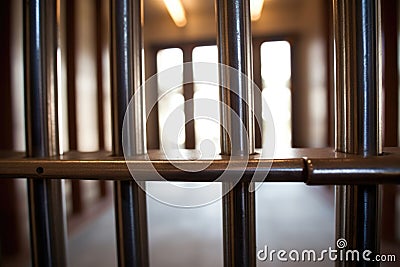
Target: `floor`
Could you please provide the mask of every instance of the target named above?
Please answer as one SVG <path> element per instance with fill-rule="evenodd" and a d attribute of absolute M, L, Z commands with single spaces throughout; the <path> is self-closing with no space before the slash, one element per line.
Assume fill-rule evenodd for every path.
<path fill-rule="evenodd" d="M 261 186 L 256 193 L 257 251 L 262 250 L 267 246 L 269 251 L 274 250 L 284 250 L 288 252 L 295 250 L 300 251 L 313 249 L 318 253 L 325 249 L 335 246 L 334 233 L 334 209 L 333 190 L 327 187 L 309 187 L 302 184 L 289 183 L 285 184 L 268 183 Z M 223 266 L 222 251 L 222 209 L 220 201 L 200 208 L 175 208 L 164 204 L 148 197 L 148 216 L 150 267 L 184 267 L 188 266 L 197 267 Z M 110 208 L 98 215 L 96 220 L 81 227 L 69 237 L 69 256 L 68 267 L 110 267 L 117 266 L 116 258 L 114 214 L 111 204 Z M 270 266 L 274 267 L 293 266 L 334 266 L 333 262 L 328 260 L 321 262 L 296 262 L 292 261 L 284 262 L 278 260 L 275 253 L 275 258 L 269 258 L 264 261 L 258 260 L 256 266 Z M 18 267 L 29 266 L 29 255 L 24 255 L 3 266 Z M 393 253 L 400 256 L 399 244 L 382 244 L 383 253 Z M 381 264 L 382 267 L 393 267 L 399 264 Z M 191 195 L 182 195 L 181 198 L 191 198 Z"/>
<path fill-rule="evenodd" d="M 307 187 L 302 184 L 268 184 L 260 187 L 256 194 L 257 226 L 257 250 L 264 249 L 266 245 L 270 249 L 300 250 L 313 249 L 319 251 L 330 246 L 334 246 L 334 228 L 333 197 L 331 191 L 325 187 Z M 149 197 L 148 202 L 149 212 L 148 216 L 150 256 L 150 267 L 168 267 L 191 266 L 195 267 L 222 266 L 222 209 L 220 201 L 204 207 L 192 209 L 170 207 Z M 106 213 L 102 214 L 99 219 L 71 237 L 69 245 L 69 266 L 80 267 L 116 266 L 114 223 L 113 209 L 109 209 Z M 333 262 L 282 262 L 268 259 L 264 262 L 258 261 L 257 266 L 333 266 Z"/>

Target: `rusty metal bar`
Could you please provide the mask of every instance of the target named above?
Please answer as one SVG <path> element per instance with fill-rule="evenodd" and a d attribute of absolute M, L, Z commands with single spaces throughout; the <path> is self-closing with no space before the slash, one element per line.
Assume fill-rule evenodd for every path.
<path fill-rule="evenodd" d="M 143 81 L 144 70 L 143 66 L 142 13 L 142 0 L 110 0 L 111 32 L 111 51 L 113 126 L 113 154 L 117 156 L 123 156 L 122 131 L 124 116 L 130 100 Z M 115 201 L 117 241 L 117 254 L 119 266 L 148 266 L 147 218 L 146 213 L 146 195 L 133 180 L 127 175 L 128 180 L 115 181 Z M 144 95 L 141 94 L 139 98 L 135 98 L 133 112 L 135 112 L 129 134 L 132 138 L 128 152 L 129 156 L 146 153 L 146 147 L 144 111 Z"/>
<path fill-rule="evenodd" d="M 59 155 L 58 130 L 57 93 L 57 57 L 59 21 L 57 10 L 60 6 L 60 1 L 50 0 L 35 0 L 24 2 L 23 10 L 24 14 L 24 48 L 26 123 L 26 133 L 27 157 L 37 158 Z M 32 262 L 33 266 L 66 266 L 66 244 L 65 207 L 63 197 L 63 181 L 52 179 L 28 179 L 29 217 L 30 221 Z"/>
<path fill-rule="evenodd" d="M 336 149 L 341 152 L 357 154 L 367 157 L 378 155 L 381 151 L 381 121 L 380 92 L 381 88 L 380 33 L 380 5 L 379 0 L 357 0 L 351 1 L 333 0 L 335 36 L 336 64 Z M 365 177 L 366 184 L 356 186 L 348 185 L 336 187 L 336 238 L 346 238 L 349 247 L 354 248 L 360 251 L 368 249 L 375 253 L 379 253 L 380 233 L 379 227 L 380 215 L 380 190 L 378 185 L 367 185 L 369 179 Z M 360 262 L 358 266 L 379 266 L 378 262 Z M 353 262 L 338 261 L 335 266 L 353 266 Z"/>

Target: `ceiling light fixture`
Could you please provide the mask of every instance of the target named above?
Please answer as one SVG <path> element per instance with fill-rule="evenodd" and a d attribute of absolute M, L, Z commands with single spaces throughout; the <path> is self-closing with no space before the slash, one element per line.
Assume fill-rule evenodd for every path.
<path fill-rule="evenodd" d="M 171 17 L 175 23 L 177 27 L 183 27 L 185 26 L 187 22 L 184 8 L 180 0 L 164 0 L 164 3 Z"/>
<path fill-rule="evenodd" d="M 252 21 L 256 21 L 260 19 L 262 12 L 263 8 L 264 0 L 250 0 L 250 7 L 251 19 Z"/>

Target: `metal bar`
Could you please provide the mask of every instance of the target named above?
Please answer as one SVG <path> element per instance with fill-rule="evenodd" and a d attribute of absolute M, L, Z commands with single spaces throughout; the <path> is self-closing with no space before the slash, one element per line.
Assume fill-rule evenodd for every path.
<path fill-rule="evenodd" d="M 292 153 L 278 159 L 268 159 L 260 158 L 259 154 L 251 155 L 244 171 L 243 180 L 250 180 L 255 171 L 268 173 L 267 182 L 304 182 L 309 185 L 340 184 L 400 184 L 400 148 L 385 148 L 385 155 L 365 158 L 361 156 L 342 153 L 336 153 L 331 149 L 291 149 Z M 20 152 L 7 157 L 0 155 L 0 178 L 16 178 L 27 177 L 32 178 L 59 179 L 114 180 L 131 180 L 126 160 L 121 157 L 113 157 L 107 152 L 69 152 L 61 157 L 55 157 L 36 159 L 25 158 Z M 162 177 L 169 181 L 202 182 L 210 182 L 221 175 L 226 169 L 230 160 L 228 156 L 220 156 L 211 162 L 207 168 L 201 171 L 192 173 L 188 177 L 187 172 L 175 167 L 176 163 L 185 168 L 200 169 L 196 164 L 202 167 L 203 161 L 191 161 L 187 158 L 195 159 L 198 154 L 195 150 L 182 150 L 186 158 L 171 160 L 159 151 L 148 151 L 151 163 L 142 156 L 129 159 L 128 164 L 135 166 L 135 170 L 142 174 L 145 181 L 161 181 L 160 176 L 154 176 L 154 171 L 148 167 L 150 163 Z M 230 168 L 233 173 L 242 173 L 242 168 Z M 269 165 L 271 168 L 268 174 Z"/>
<path fill-rule="evenodd" d="M 358 154 L 365 157 L 378 155 L 381 151 L 380 118 L 381 114 L 379 101 L 381 88 L 380 57 L 380 33 L 379 0 L 360 0 L 350 1 L 334 0 L 335 39 L 336 45 L 336 101 L 337 108 L 336 121 L 337 125 L 336 132 L 336 149 L 341 152 Z M 363 185 L 355 186 L 348 185 L 337 187 L 336 198 L 336 238 L 345 238 L 349 243 L 349 247 L 361 250 L 369 249 L 374 253 L 379 253 L 380 188 L 375 185 Z M 378 262 L 363 262 L 356 266 L 379 266 Z M 337 266 L 351 266 L 355 263 L 341 261 L 336 263 Z"/>
<path fill-rule="evenodd" d="M 358 154 L 365 156 L 376 156 L 382 152 L 382 135 L 381 104 L 382 76 L 381 67 L 382 63 L 381 58 L 381 49 L 380 0 L 364 0 L 359 3 L 356 10 L 357 26 L 356 36 L 357 40 L 357 84 L 358 104 L 357 111 L 359 143 L 358 148 Z M 357 210 L 359 211 L 356 217 L 357 232 L 356 241 L 356 247 L 363 251 L 368 249 L 374 253 L 379 253 L 380 249 L 381 219 L 381 190 L 380 186 L 374 185 L 361 185 L 356 187 L 357 193 Z M 364 262 L 362 266 L 380 266 L 380 262 Z"/>
<path fill-rule="evenodd" d="M 113 155 L 123 156 L 122 141 L 122 131 L 123 119 L 130 100 L 134 93 L 143 82 L 142 29 L 142 2 L 138 0 L 110 0 L 111 34 L 112 39 L 111 46 L 111 53 L 113 112 Z M 133 180 L 115 181 L 115 201 L 118 262 L 119 266 L 148 266 L 148 254 L 146 204 L 146 195 Z M 134 136 L 130 153 L 134 155 L 146 153 L 146 148 L 144 112 L 144 95 L 141 95 L 134 104 L 133 112 L 135 112 L 131 136 Z"/>
<path fill-rule="evenodd" d="M 105 37 L 104 37 L 106 29 L 103 28 L 102 22 L 104 19 L 102 12 L 102 0 L 96 0 L 94 4 L 95 6 L 95 23 L 96 43 L 95 47 L 96 51 L 96 70 L 97 96 L 98 132 L 98 146 L 100 150 L 103 150 L 105 145 L 104 113 L 103 81 L 103 75 L 104 65 L 102 61 L 103 57 L 102 55 L 104 50 L 104 41 Z"/>
<path fill-rule="evenodd" d="M 76 87 L 75 83 L 76 77 L 75 78 L 76 64 L 75 59 L 76 51 L 76 47 L 75 43 L 76 41 L 75 34 L 76 36 L 75 14 L 76 10 L 75 5 L 76 5 L 75 0 L 71 0 L 66 2 L 66 37 L 67 47 L 66 52 L 67 56 L 66 65 L 66 70 L 68 79 L 67 84 L 67 100 L 68 106 L 67 110 L 68 114 L 68 132 L 69 150 L 77 150 L 77 131 L 76 100 Z M 73 213 L 81 213 L 83 210 L 83 206 L 81 184 L 80 180 L 75 180 L 71 182 L 72 200 L 72 207 Z"/>
<path fill-rule="evenodd" d="M 188 121 L 185 125 L 185 148 L 190 149 L 195 149 L 195 135 L 194 112 L 194 104 L 192 100 L 194 95 L 194 87 L 193 83 L 184 83 L 183 87 L 184 105 L 184 113 L 187 121 Z M 185 64 L 184 67 L 184 73 L 183 77 L 189 81 L 193 80 L 193 69 L 191 64 Z M 189 47 L 188 45 L 187 49 L 183 49 L 184 63 L 192 62 L 192 52 L 194 47 Z"/>
<path fill-rule="evenodd" d="M 392 183 L 397 183 L 396 181 L 399 177 L 399 169 L 395 166 L 400 163 L 398 157 L 392 157 L 380 156 L 378 157 L 373 157 L 365 159 L 358 158 L 350 159 L 315 159 L 309 160 L 309 164 L 306 165 L 309 168 L 307 178 L 307 184 L 311 185 L 332 184 L 330 185 L 339 184 L 351 184 L 368 185 Z"/>
<path fill-rule="evenodd" d="M 95 28 L 96 34 L 96 66 L 97 88 L 97 105 L 98 117 L 99 149 L 104 151 L 105 144 L 104 111 L 104 99 L 103 95 L 104 91 L 103 76 L 104 65 L 102 61 L 103 57 L 103 51 L 106 45 L 107 41 L 105 41 L 106 37 L 106 33 L 107 29 L 104 29 L 102 21 L 104 21 L 102 0 L 96 0 L 95 2 L 96 24 Z M 98 187 L 100 193 L 100 197 L 106 196 L 106 186 L 105 181 L 99 181 Z"/>
<path fill-rule="evenodd" d="M 253 81 L 258 86 L 254 90 L 254 114 L 262 114 L 262 87 L 263 89 L 261 71 L 259 72 L 253 73 Z M 261 69 L 261 49 L 262 41 L 258 40 L 253 42 L 253 64 L 255 69 Z M 255 137 L 254 141 L 255 145 L 255 148 L 262 148 L 262 125 L 258 124 L 262 122 L 258 122 L 255 119 L 255 125 L 254 127 L 255 131 L 254 133 Z"/>
<path fill-rule="evenodd" d="M 76 62 L 75 58 L 76 52 L 76 37 L 76 25 L 75 21 L 76 5 L 75 0 L 71 0 L 66 2 L 66 47 L 67 61 L 66 59 L 67 84 L 67 98 L 68 106 L 67 110 L 68 114 L 68 132 L 69 150 L 77 150 L 77 126 L 76 103 L 76 88 L 75 84 L 76 76 L 75 74 L 76 70 Z"/>
<path fill-rule="evenodd" d="M 223 197 L 224 247 L 224 266 L 255 266 L 255 207 L 254 192 L 249 192 L 249 181 L 240 181 L 234 188 Z M 240 123 L 230 116 L 230 111 L 221 104 L 221 120 L 223 127 L 221 127 L 221 152 L 226 155 L 247 156 L 254 152 L 253 97 L 253 89 L 242 76 L 232 77 L 220 69 L 220 78 L 229 88 L 220 88 L 220 101 L 228 106 L 239 118 L 245 127 L 241 127 Z M 219 52 L 219 63 L 232 67 L 252 79 L 252 58 L 251 29 L 249 1 L 243 0 L 216 0 L 216 6 L 218 25 L 218 36 L 217 41 Z M 230 186 L 224 182 L 223 186 Z"/>
<path fill-rule="evenodd" d="M 56 16 L 57 9 L 61 2 L 50 0 L 34 0 L 24 2 L 24 48 L 25 86 L 27 153 L 27 157 L 46 157 L 59 155 L 58 132 L 57 99 L 57 61 L 58 35 L 59 21 Z M 44 179 L 28 179 L 29 214 L 31 233 L 31 240 L 32 262 L 33 266 L 66 266 L 66 239 L 65 216 L 65 206 L 63 200 L 63 187 L 62 180 Z"/>
<path fill-rule="evenodd" d="M 81 185 L 80 180 L 74 180 L 72 181 L 71 181 L 72 209 L 73 214 L 81 214 L 83 211 L 85 207 L 84 208 L 82 189 Z"/>

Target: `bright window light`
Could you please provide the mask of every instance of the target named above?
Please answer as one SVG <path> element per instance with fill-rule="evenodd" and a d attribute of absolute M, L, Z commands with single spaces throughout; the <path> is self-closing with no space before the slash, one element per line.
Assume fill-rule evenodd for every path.
<path fill-rule="evenodd" d="M 184 104 L 183 90 L 182 86 L 174 89 L 168 88 L 168 80 L 163 80 L 162 76 L 158 75 L 158 93 L 161 98 L 158 103 L 159 125 L 160 144 L 165 148 L 175 147 L 184 148 L 185 144 L 185 130 L 184 123 L 185 117 L 183 104 Z M 175 66 L 182 65 L 183 63 L 183 53 L 181 49 L 177 48 L 170 48 L 161 50 L 157 54 L 157 73 L 161 72 Z M 173 134 L 168 134 L 168 125 L 166 125 L 167 120 L 177 108 L 179 112 L 175 112 L 179 118 L 173 121 L 178 123 L 181 130 L 178 137 Z M 183 72 L 180 78 L 179 84 L 182 84 L 183 80 Z M 165 75 L 164 79 L 166 79 Z"/>
<path fill-rule="evenodd" d="M 266 101 L 263 101 L 263 105 L 267 103 L 274 120 L 274 124 L 276 133 L 275 138 L 275 151 L 284 150 L 291 147 L 292 138 L 291 115 L 291 92 L 290 88 L 291 78 L 291 51 L 290 44 L 285 41 L 276 41 L 274 42 L 264 42 L 261 46 L 261 72 L 263 83 L 262 97 Z M 263 116 L 263 136 L 265 136 L 266 122 Z M 262 110 L 266 110 L 264 106 Z"/>
<path fill-rule="evenodd" d="M 208 156 L 212 157 L 220 153 L 220 125 L 219 121 L 213 121 L 209 119 L 195 119 L 195 132 L 196 148 L 206 152 Z M 218 104 L 219 100 L 219 89 L 218 85 L 203 84 L 195 83 L 194 86 L 194 116 L 198 118 L 202 108 L 211 109 L 214 113 L 213 118 L 219 118 L 219 108 Z M 193 62 L 197 62 L 218 63 L 218 53 L 217 46 L 213 45 L 214 46 L 201 46 L 194 48 L 192 56 Z M 196 103 L 196 99 L 211 99 L 215 105 L 203 107 Z M 194 80 L 196 81 L 197 73 L 196 68 L 193 69 Z M 217 72 L 217 65 L 215 65 L 215 72 Z"/>

